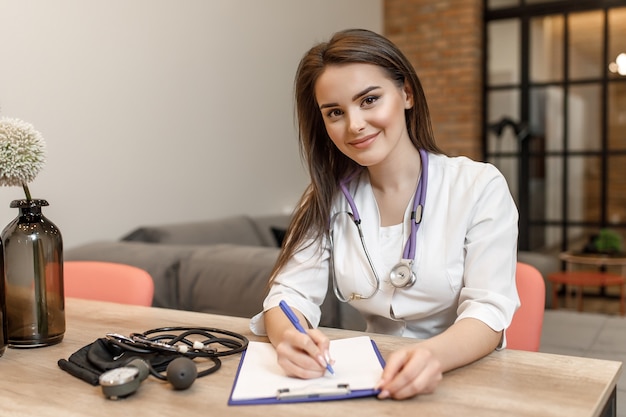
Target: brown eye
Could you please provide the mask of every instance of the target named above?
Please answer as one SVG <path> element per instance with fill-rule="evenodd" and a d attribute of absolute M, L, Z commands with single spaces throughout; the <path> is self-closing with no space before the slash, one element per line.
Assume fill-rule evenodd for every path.
<path fill-rule="evenodd" d="M 342 115 L 342 112 L 338 109 L 332 109 L 327 113 L 327 117 L 330 118 L 338 117 L 338 116 Z"/>
<path fill-rule="evenodd" d="M 379 98 L 379 96 L 368 96 L 364 98 L 362 102 L 362 106 L 369 106 L 375 103 Z"/>

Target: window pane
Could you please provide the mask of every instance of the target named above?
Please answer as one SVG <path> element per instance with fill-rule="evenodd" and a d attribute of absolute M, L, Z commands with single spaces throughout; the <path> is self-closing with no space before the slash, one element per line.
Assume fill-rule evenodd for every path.
<path fill-rule="evenodd" d="M 602 63 L 603 27 L 603 12 L 599 11 L 572 14 L 569 18 L 569 73 L 571 79 L 596 78 L 601 77 L 605 67 Z"/>
<path fill-rule="evenodd" d="M 543 221 L 546 217 L 546 183 L 544 163 L 544 156 L 531 156 L 529 159 L 529 181 L 528 185 L 529 197 L 529 218 L 531 222 L 536 221 Z M 530 247 L 543 247 L 545 243 L 543 234 L 529 233 L 529 243 Z M 536 144 L 541 144 L 534 138 L 530 143 L 531 147 Z"/>
<path fill-rule="evenodd" d="M 539 250 L 544 249 L 554 251 L 560 251 L 561 247 L 562 237 L 562 230 L 560 226 L 545 226 L 541 228 L 537 227 L 536 233 L 543 235 L 543 239 L 544 243 L 542 247 L 532 248 L 530 250 Z"/>
<path fill-rule="evenodd" d="M 558 1 L 562 1 L 560 0 L 526 0 L 525 3 L 529 5 L 532 4 L 549 3 Z"/>
<path fill-rule="evenodd" d="M 543 249 L 547 246 L 545 242 L 546 242 L 545 235 L 545 226 L 540 226 L 534 225 L 536 226 L 530 226 L 529 241 L 529 249 L 527 250 L 534 251 L 539 251 Z"/>
<path fill-rule="evenodd" d="M 568 219 L 572 221 L 578 221 L 599 222 L 601 218 L 601 207 L 600 203 L 601 191 L 601 158 L 593 156 L 576 156 L 569 159 L 567 188 L 568 186 L 568 199 L 567 203 Z"/>
<path fill-rule="evenodd" d="M 519 149 L 516 136 L 512 127 L 506 124 L 505 120 L 511 120 L 518 124 L 520 118 L 519 111 L 520 94 L 518 89 L 496 90 L 488 93 L 488 110 L 489 108 L 488 121 L 489 127 L 487 141 L 488 153 L 501 152 L 518 152 Z"/>
<path fill-rule="evenodd" d="M 609 150 L 626 150 L 626 83 L 611 83 L 608 88 L 608 146 Z"/>
<path fill-rule="evenodd" d="M 563 158 L 559 156 L 548 156 L 545 160 L 545 204 L 544 215 L 546 220 L 557 221 L 561 221 L 563 218 L 563 207 L 562 203 L 563 199 Z"/>
<path fill-rule="evenodd" d="M 519 165 L 518 158 L 515 156 L 510 157 L 506 156 L 494 156 L 488 161 L 498 168 L 505 178 L 512 196 L 517 206 L 519 207 L 519 191 L 518 187 L 519 175 Z"/>
<path fill-rule="evenodd" d="M 609 76 L 612 78 L 620 78 L 626 76 L 626 62 L 622 64 L 622 60 L 626 61 L 626 8 L 619 8 L 615 9 L 609 10 L 608 21 L 609 19 L 609 35 L 608 44 L 609 58 L 612 63 L 609 68 Z M 617 58 L 620 54 L 624 54 L 618 60 Z"/>
<path fill-rule="evenodd" d="M 530 25 L 530 78 L 531 82 L 540 82 L 559 81 L 563 79 L 563 50 L 564 18 L 560 15 L 555 16 L 547 16 L 532 19 Z"/>
<path fill-rule="evenodd" d="M 509 7 L 518 6 L 519 4 L 519 0 L 488 0 L 487 4 L 487 8 L 490 9 L 496 9 Z"/>
<path fill-rule="evenodd" d="M 520 83 L 519 68 L 520 50 L 520 23 L 518 19 L 512 19 L 510 20 L 501 20 L 488 23 L 488 44 L 487 48 L 488 54 L 487 60 L 488 86 L 515 84 Z"/>
<path fill-rule="evenodd" d="M 568 98 L 568 139 L 569 149 L 574 150 L 600 150 L 601 146 L 601 112 L 602 108 L 601 97 L 601 89 L 599 85 L 594 84 L 590 85 L 571 86 Z"/>
<path fill-rule="evenodd" d="M 559 87 L 530 88 L 530 105 L 529 122 L 530 132 L 533 138 L 545 142 L 544 148 L 549 151 L 558 150 L 563 150 L 563 89 Z"/>
<path fill-rule="evenodd" d="M 621 223 L 626 223 L 626 155 L 620 155 L 618 156 L 609 156 L 608 161 L 608 190 L 607 219 L 610 224 Z"/>

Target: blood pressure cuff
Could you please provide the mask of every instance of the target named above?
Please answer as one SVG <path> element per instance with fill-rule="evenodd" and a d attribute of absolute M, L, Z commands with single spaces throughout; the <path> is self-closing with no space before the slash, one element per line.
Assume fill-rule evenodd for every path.
<path fill-rule="evenodd" d="M 92 343 L 83 347 L 71 355 L 68 360 L 62 359 L 58 360 L 58 366 L 65 371 L 76 377 L 81 379 L 95 386 L 99 384 L 99 376 L 108 370 L 124 366 L 134 359 L 139 358 L 147 361 L 154 370 L 158 372 L 164 371 L 169 363 L 178 356 L 174 355 L 151 352 L 144 353 L 129 351 L 122 348 L 105 338 L 100 338 Z"/>

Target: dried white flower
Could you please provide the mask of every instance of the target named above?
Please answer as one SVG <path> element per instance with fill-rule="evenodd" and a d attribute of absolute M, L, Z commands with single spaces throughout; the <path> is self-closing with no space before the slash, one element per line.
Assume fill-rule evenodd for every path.
<path fill-rule="evenodd" d="M 0 185 L 5 186 L 21 186 L 26 187 L 28 183 L 33 181 L 45 163 L 45 143 L 41 133 L 34 129 L 32 125 L 21 120 L 12 118 L 0 118 Z"/>

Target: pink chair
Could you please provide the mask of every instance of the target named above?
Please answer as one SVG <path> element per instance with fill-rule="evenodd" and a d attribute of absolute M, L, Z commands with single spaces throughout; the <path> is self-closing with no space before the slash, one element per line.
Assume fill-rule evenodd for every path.
<path fill-rule="evenodd" d="M 154 293 L 154 284 L 151 276 L 146 271 L 130 265 L 106 262 L 92 261 L 65 261 L 64 266 L 64 291 L 66 297 L 71 297 L 128 304 L 151 306 Z"/>
<path fill-rule="evenodd" d="M 506 331 L 507 347 L 513 349 L 531 351 L 539 351 L 545 307 L 545 283 L 542 275 L 536 268 L 530 265 L 518 262 L 516 270 L 516 283 L 519 296 L 521 301 L 521 305 L 514 315 L 511 325 Z"/>

